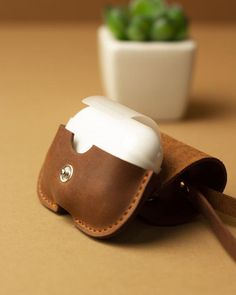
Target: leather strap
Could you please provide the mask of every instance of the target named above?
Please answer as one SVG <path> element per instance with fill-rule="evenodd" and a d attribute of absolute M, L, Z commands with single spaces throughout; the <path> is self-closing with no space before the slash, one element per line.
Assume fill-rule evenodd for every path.
<path fill-rule="evenodd" d="M 232 234 L 226 227 L 215 211 L 214 208 L 215 208 L 225 213 L 235 217 L 236 215 L 236 200 L 233 198 L 210 189 L 205 187 L 200 191 L 192 186 L 188 184 L 186 186 L 188 197 L 192 202 L 198 210 L 209 222 L 215 234 L 222 245 L 229 254 L 234 260 L 236 263 L 236 238 Z"/>
<path fill-rule="evenodd" d="M 202 187 L 201 188 L 201 192 L 204 193 L 205 196 L 211 205 L 217 210 L 223 213 L 233 217 L 236 217 L 236 198 L 230 196 L 214 190 L 208 187 L 204 187 L 206 186 Z"/>

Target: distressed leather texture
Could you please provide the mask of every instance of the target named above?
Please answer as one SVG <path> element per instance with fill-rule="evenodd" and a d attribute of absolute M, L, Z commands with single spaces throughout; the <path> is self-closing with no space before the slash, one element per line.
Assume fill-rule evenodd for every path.
<path fill-rule="evenodd" d="M 164 153 L 164 157 L 162 169 L 159 175 L 154 174 L 150 185 L 153 186 L 153 192 L 152 201 L 145 203 L 141 210 L 140 215 L 150 223 L 157 225 L 174 225 L 184 223 L 190 220 L 196 215 L 196 211 L 189 200 L 188 201 L 179 188 L 181 181 L 189 182 L 199 186 L 205 186 L 221 193 L 225 187 L 227 179 L 227 174 L 224 164 L 219 160 L 206 154 L 167 135 L 162 133 L 162 141 Z"/>
<path fill-rule="evenodd" d="M 127 162 L 113 156 L 94 146 L 85 153 L 81 154 L 77 153 L 73 148 L 73 134 L 64 128 L 64 126 L 60 126 L 55 138 L 47 154 L 45 162 L 40 173 L 38 184 L 38 194 L 41 201 L 45 206 L 57 213 L 63 213 L 63 210 L 71 214 L 76 225 L 80 230 L 93 237 L 108 237 L 119 231 L 123 226 L 136 212 L 139 207 L 145 199 L 144 191 L 153 173 L 152 171 L 147 171 Z M 62 183 L 60 180 L 60 170 L 67 164 L 72 165 L 74 171 L 72 177 L 68 182 Z"/>
<path fill-rule="evenodd" d="M 69 213 L 72 217 L 76 227 L 91 237 L 106 238 L 116 235 L 137 214 L 149 223 L 157 225 L 174 225 L 188 222 L 200 212 L 209 220 L 215 232 L 222 244 L 232 257 L 236 260 L 236 241 L 217 216 L 213 208 L 230 215 L 236 217 L 236 199 L 222 193 L 225 187 L 227 180 L 226 168 L 221 161 L 162 133 L 162 141 L 164 152 L 164 158 L 161 172 L 157 175 L 152 171 L 143 169 L 120 159 L 94 146 L 85 153 L 79 154 L 73 149 L 73 134 L 61 124 L 50 147 L 39 175 L 37 191 L 41 203 L 49 209 L 60 214 Z M 70 180 L 64 183 L 60 181 L 60 173 L 62 168 L 69 163 L 73 168 L 73 174 Z M 185 184 L 188 189 L 187 194 L 185 189 L 181 189 L 181 183 Z"/>

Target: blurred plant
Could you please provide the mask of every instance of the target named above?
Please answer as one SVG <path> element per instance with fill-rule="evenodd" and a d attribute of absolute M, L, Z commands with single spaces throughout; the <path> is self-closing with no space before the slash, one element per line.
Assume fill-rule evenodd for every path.
<path fill-rule="evenodd" d="M 104 10 L 104 21 L 107 26 L 114 36 L 116 38 L 120 40 L 145 41 L 178 41 L 186 39 L 188 36 L 188 20 L 181 6 L 174 4 L 171 5 L 167 4 L 165 0 L 131 0 L 129 4 L 123 7 L 115 6 L 107 6 Z"/>

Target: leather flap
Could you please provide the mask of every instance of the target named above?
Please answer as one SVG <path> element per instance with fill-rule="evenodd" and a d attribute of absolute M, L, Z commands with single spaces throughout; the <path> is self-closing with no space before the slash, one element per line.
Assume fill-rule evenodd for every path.
<path fill-rule="evenodd" d="M 147 171 L 134 165 L 113 156 L 94 146 L 86 152 L 81 154 L 76 152 L 73 148 L 73 134 L 67 130 L 61 125 L 49 150 L 40 174 L 38 185 L 38 193 L 41 201 L 46 207 L 58 213 L 62 208 L 72 215 L 76 226 L 88 235 L 96 237 L 107 237 L 113 235 L 119 231 L 136 212 L 141 203 L 146 197 L 144 191 L 153 173 L 152 171 Z M 66 182 L 60 181 L 60 172 L 65 165 L 71 165 L 73 168 L 73 176 Z"/>
<path fill-rule="evenodd" d="M 219 160 L 206 154 L 167 135 L 162 132 L 162 141 L 164 153 L 164 158 L 161 173 L 157 176 L 153 175 L 149 185 L 153 187 L 149 189 L 153 190 L 152 199 L 145 203 L 141 210 L 140 214 L 144 219 L 150 223 L 158 225 L 172 225 L 184 223 L 192 219 L 197 213 L 190 202 L 183 193 L 180 188 L 180 182 L 183 181 L 194 184 L 196 186 L 205 186 L 220 192 L 224 191 L 227 179 L 226 169 L 223 163 Z"/>

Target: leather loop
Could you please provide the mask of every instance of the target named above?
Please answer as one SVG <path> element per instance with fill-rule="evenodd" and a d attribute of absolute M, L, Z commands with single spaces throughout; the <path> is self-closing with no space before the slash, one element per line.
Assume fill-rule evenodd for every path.
<path fill-rule="evenodd" d="M 149 189 L 152 193 L 148 199 L 150 201 L 145 203 L 138 214 L 149 223 L 157 225 L 175 225 L 184 223 L 190 221 L 195 217 L 197 212 L 190 202 L 182 194 L 179 185 L 182 180 L 195 185 L 209 187 L 217 191 L 222 192 L 225 187 L 227 179 L 226 169 L 223 163 L 218 159 L 210 156 L 163 133 L 162 134 L 162 139 L 164 154 L 164 158 L 161 172 L 157 175 L 153 174 L 152 178 L 148 185 Z"/>

